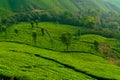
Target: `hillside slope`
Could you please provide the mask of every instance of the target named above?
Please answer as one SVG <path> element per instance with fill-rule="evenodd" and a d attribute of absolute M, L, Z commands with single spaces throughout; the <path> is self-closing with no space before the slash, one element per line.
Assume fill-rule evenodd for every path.
<path fill-rule="evenodd" d="M 59 80 L 64 79 L 81 80 L 99 80 L 120 79 L 120 68 L 108 62 L 104 59 L 100 57 L 94 55 L 83 53 L 69 53 L 69 54 L 58 52 L 48 50 L 30 46 L 23 44 L 7 42 L 0 42 L 0 79 L 5 79 L 10 80 L 8 79 L 17 80 L 40 80 L 42 79 L 47 80 L 51 80 L 55 79 Z"/>
<path fill-rule="evenodd" d="M 14 12 L 19 11 L 17 12 L 22 11 L 27 11 L 35 9 L 42 10 L 53 10 L 57 12 L 67 11 L 78 12 L 81 10 L 79 9 L 86 9 L 84 10 L 91 9 L 96 9 L 104 11 L 111 11 L 111 10 L 113 11 L 120 12 L 120 7 L 119 5 L 120 1 L 118 0 L 52 0 L 54 1 L 48 0 L 1 0 L 0 3 L 0 11 L 12 11 Z"/>
<path fill-rule="evenodd" d="M 17 80 L 15 79 L 28 80 L 40 80 L 38 79 L 51 80 L 55 79 L 59 80 L 63 79 L 84 80 L 89 79 L 87 80 L 92 80 L 96 79 L 99 80 L 117 80 L 115 79 L 119 80 L 120 78 L 119 74 L 120 74 L 120 63 L 120 53 L 119 55 L 120 50 L 119 45 L 120 47 L 120 41 L 114 38 L 108 38 L 93 34 L 86 34 L 79 36 L 76 38 L 72 40 L 72 45 L 68 47 L 70 52 L 63 51 L 66 49 L 66 46 L 61 42 L 59 38 L 62 33 L 69 32 L 73 34 L 79 29 L 82 30 L 86 30 L 86 28 L 85 27 L 81 27 L 66 25 L 47 22 L 41 22 L 37 25 L 39 26 L 34 26 L 34 28 L 31 27 L 30 23 L 24 22 L 25 23 L 20 23 L 12 25 L 12 26 L 7 28 L 7 38 L 5 33 L 4 32 L 0 32 L 0 79 L 10 79 Z M 45 35 L 41 35 L 41 28 L 47 29 L 53 40 L 53 44 L 52 46 L 50 40 L 50 36 L 45 33 Z M 37 40 L 35 45 L 33 42 L 33 40 L 31 32 L 33 31 L 36 30 L 37 32 Z M 96 50 L 96 46 L 94 45 L 94 41 L 96 41 L 99 43 L 100 51 Z M 15 29 L 17 29 L 19 33 L 15 33 Z"/>

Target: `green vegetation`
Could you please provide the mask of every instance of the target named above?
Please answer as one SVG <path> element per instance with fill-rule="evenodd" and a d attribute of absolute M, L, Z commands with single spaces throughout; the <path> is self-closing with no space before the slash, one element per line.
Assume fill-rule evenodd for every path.
<path fill-rule="evenodd" d="M 92 79 L 92 78 L 88 76 L 81 73 L 76 72 L 71 69 L 67 68 L 64 68 L 64 66 L 60 64 L 53 61 L 48 60 L 40 57 L 35 56 L 35 54 L 42 55 L 43 57 L 44 53 L 46 55 L 45 57 L 53 58 L 48 56 L 50 55 L 48 54 L 54 55 L 52 56 L 58 57 L 62 53 L 54 52 L 47 50 L 37 48 L 25 45 L 13 43 L 4 42 L 0 42 L 0 49 L 0 73 L 1 77 L 0 78 L 4 77 L 9 79 L 11 78 L 15 78 L 19 80 L 19 77 L 22 80 L 26 80 L 27 77 L 27 80 L 39 80 L 43 79 L 47 80 L 60 79 Z M 7 45 L 5 46 L 3 47 L 3 45 Z M 31 51 L 32 49 L 32 53 Z"/>
<path fill-rule="evenodd" d="M 60 38 L 63 43 L 64 44 L 65 44 L 67 48 L 65 49 L 68 50 L 70 45 L 71 45 L 72 39 L 72 34 L 70 33 L 65 33 L 63 34 L 62 34 Z"/>
<path fill-rule="evenodd" d="M 119 63 L 120 63 L 119 56 L 119 48 L 120 42 L 118 39 L 112 38 L 106 38 L 99 35 L 91 34 L 81 34 L 80 36 L 76 35 L 76 31 L 80 30 L 82 31 L 87 30 L 86 28 L 82 27 L 73 26 L 47 22 L 40 22 L 42 23 L 38 23 L 38 27 L 36 24 L 32 29 L 31 24 L 32 23 L 23 23 L 15 24 L 10 27 L 7 28 L 7 38 L 6 40 L 5 35 L 2 31 L 0 34 L 0 52 L 0 70 L 1 70 L 0 74 L 0 78 L 7 79 L 12 79 L 33 80 L 42 79 L 49 80 L 58 79 L 56 80 L 65 79 L 70 79 L 77 80 L 81 79 L 84 80 L 88 79 L 89 80 L 100 79 L 104 80 L 109 79 L 117 79 L 119 80 L 120 76 L 119 75 L 120 70 L 118 66 L 120 66 Z M 61 41 L 60 36 L 64 33 L 69 33 L 69 32 L 73 35 L 73 39 L 69 42 L 71 42 L 67 51 L 63 50 L 66 49 L 65 45 Z M 67 39 L 72 39 L 68 37 Z M 41 31 L 44 29 L 45 31 Z M 52 39 L 52 44 L 51 42 Z"/>
<path fill-rule="evenodd" d="M 0 3 L 0 7 L 2 11 L 0 12 L 1 24 L 3 20 L 6 20 L 7 23 L 11 24 L 15 23 L 20 22 L 37 21 L 35 20 L 42 21 L 49 21 L 62 23 L 67 24 L 80 26 L 84 26 L 88 28 L 104 27 L 104 28 L 108 27 L 114 29 L 118 29 L 120 25 L 120 16 L 119 14 L 120 10 L 120 6 L 118 5 L 120 2 L 119 0 L 85 0 L 87 1 L 81 0 L 65 0 L 67 1 L 61 0 L 62 1 L 56 0 L 52 1 L 52 4 L 50 0 L 39 0 L 41 1 L 35 0 L 28 0 L 30 1 L 24 0 L 17 1 L 15 0 L 2 0 Z M 6 16 L 7 10 L 9 14 L 9 15 Z M 4 11 L 5 9 L 6 11 L 6 12 Z M 4 13 L 4 15 L 1 14 Z"/>
<path fill-rule="evenodd" d="M 118 0 L 53 0 L 51 3 L 51 0 L 1 0 L 0 3 L 0 80 L 120 80 L 120 22 L 120 1 Z"/>
<path fill-rule="evenodd" d="M 66 10 L 76 12 L 80 10 L 78 9 L 82 9 L 84 8 L 85 10 L 89 8 L 93 8 L 102 10 L 103 11 L 111 11 L 111 10 L 119 12 L 120 5 L 119 7 L 119 5 L 120 1 L 118 0 L 94 0 L 88 1 L 90 0 L 83 1 L 85 0 L 65 0 L 67 1 L 61 0 L 62 1 L 56 0 L 52 1 L 52 4 L 50 0 L 45 0 L 47 1 L 41 0 L 28 0 L 30 1 L 24 0 L 17 1 L 15 0 L 1 0 L 0 2 L 0 6 L 2 10 L 13 11 L 27 11 L 36 9 L 47 10 L 52 10 L 56 12 L 60 11 L 64 11 Z M 64 10 L 61 10 L 62 9 Z"/>
<path fill-rule="evenodd" d="M 114 64 L 109 63 L 104 59 L 100 57 L 89 54 L 83 53 L 69 53 L 69 54 L 57 52 L 52 51 L 38 48 L 29 46 L 27 45 L 16 43 L 4 42 L 0 42 L 0 47 L 3 47 L 1 48 L 0 49 L 0 64 L 1 70 L 0 74 L 6 77 L 11 78 L 20 78 L 23 80 L 26 78 L 29 80 L 45 79 L 46 80 L 59 79 L 57 80 L 64 79 L 75 79 L 73 80 L 80 79 L 85 79 L 95 80 L 89 76 L 88 76 L 83 73 L 77 72 L 68 67 L 63 66 L 65 65 L 59 64 L 61 63 L 72 66 L 81 71 L 97 76 L 105 78 L 115 79 L 119 79 L 120 78 L 119 74 L 119 67 L 112 65 Z M 50 60 L 44 59 L 46 58 L 52 59 Z M 56 61 L 58 61 L 58 62 L 55 62 Z"/>

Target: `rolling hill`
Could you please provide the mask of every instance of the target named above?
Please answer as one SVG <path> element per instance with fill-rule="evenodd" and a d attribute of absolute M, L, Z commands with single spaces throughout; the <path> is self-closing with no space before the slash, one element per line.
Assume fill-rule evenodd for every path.
<path fill-rule="evenodd" d="M 29 11 L 36 9 L 39 10 L 43 10 L 47 11 L 51 10 L 57 12 L 70 11 L 74 12 L 78 12 L 82 9 L 86 10 L 89 9 L 95 9 L 107 12 L 111 11 L 120 12 L 120 5 L 119 7 L 120 1 L 118 0 L 52 0 L 54 1 L 48 0 L 38 0 L 40 1 L 36 0 L 1 0 L 0 3 L 0 14 L 7 12 L 14 12 Z"/>
<path fill-rule="evenodd" d="M 120 80 L 120 40 L 119 36 L 120 30 L 118 27 L 119 25 L 120 0 L 0 0 L 0 80 Z M 45 12 L 44 15 L 40 13 Z M 76 26 L 79 22 L 81 24 Z M 102 26 L 106 26 L 110 28 L 107 28 Z M 48 12 L 52 13 L 54 14 L 49 14 Z M 114 16 L 111 14 L 115 14 Z"/>
<path fill-rule="evenodd" d="M 112 38 L 108 38 L 93 34 L 86 34 L 79 36 L 78 35 L 77 41 L 75 38 L 72 42 L 72 44 L 69 48 L 69 52 L 64 51 L 65 47 L 65 45 L 63 45 L 59 39 L 59 37 L 62 33 L 66 32 L 70 32 L 73 34 L 79 29 L 83 30 L 86 29 L 82 27 L 78 27 L 67 25 L 53 23 L 47 22 L 40 22 L 38 26 L 39 27 L 31 28 L 31 27 L 30 23 L 23 23 L 15 24 L 8 28 L 7 29 L 7 38 L 5 37 L 5 33 L 3 32 L 0 33 L 0 79 L 7 80 L 5 79 L 11 80 L 9 79 L 18 80 L 39 80 L 43 79 L 45 80 L 49 80 L 58 79 L 56 80 L 67 79 L 80 80 L 80 79 L 84 80 L 88 79 L 89 80 L 97 80 L 95 79 L 102 80 L 115 80 L 119 80 L 120 78 L 119 74 L 120 70 L 119 49 L 120 42 L 118 39 Z M 50 39 L 50 38 L 46 33 L 43 37 L 40 30 L 42 28 L 44 28 L 48 30 L 53 40 L 53 46 L 51 46 Z M 34 30 L 38 31 L 37 32 L 37 39 L 36 46 L 33 42 L 31 35 L 31 31 L 33 31 Z M 100 44 L 99 46 L 99 50 L 98 52 L 95 48 L 94 43 L 95 39 Z M 16 34 L 13 29 L 18 29 L 18 33 Z"/>
<path fill-rule="evenodd" d="M 104 59 L 100 57 L 94 55 L 83 53 L 62 53 L 38 48 L 22 44 L 9 42 L 0 42 L 0 47 L 3 47 L 1 48 L 0 49 L 0 79 L 6 80 L 44 80 L 52 80 L 54 79 L 59 80 L 64 79 L 81 80 L 79 79 L 86 80 L 94 80 L 98 79 L 99 80 L 114 79 L 118 79 L 120 78 L 119 73 L 120 68 L 108 62 Z"/>

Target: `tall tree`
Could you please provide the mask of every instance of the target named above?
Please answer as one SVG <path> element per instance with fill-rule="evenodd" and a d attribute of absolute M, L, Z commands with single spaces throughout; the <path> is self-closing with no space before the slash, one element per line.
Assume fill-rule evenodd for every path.
<path fill-rule="evenodd" d="M 30 23 L 33 29 L 34 25 L 34 22 L 32 20 Z"/>
<path fill-rule="evenodd" d="M 70 33 L 65 33 L 63 34 L 62 34 L 60 38 L 62 42 L 62 43 L 66 45 L 66 50 L 68 50 L 70 45 L 71 45 L 72 39 L 72 34 Z"/>
<path fill-rule="evenodd" d="M 98 41 L 94 41 L 95 50 L 98 50 L 99 49 L 99 45 Z"/>
<path fill-rule="evenodd" d="M 15 34 L 18 34 L 18 29 L 14 29 Z"/>
<path fill-rule="evenodd" d="M 36 25 L 38 28 L 38 20 L 35 20 Z"/>
<path fill-rule="evenodd" d="M 7 27 L 4 25 L 1 27 L 3 32 L 4 32 L 6 40 L 7 38 Z"/>
<path fill-rule="evenodd" d="M 45 32 L 44 28 L 41 28 L 42 37 L 43 35 L 44 37 Z"/>

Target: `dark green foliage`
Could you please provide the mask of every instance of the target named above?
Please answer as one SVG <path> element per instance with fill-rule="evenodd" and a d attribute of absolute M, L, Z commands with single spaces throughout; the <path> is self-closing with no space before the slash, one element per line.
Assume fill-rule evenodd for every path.
<path fill-rule="evenodd" d="M 34 26 L 34 22 L 32 21 L 30 22 L 32 29 Z"/>
<path fill-rule="evenodd" d="M 98 41 L 94 41 L 95 50 L 97 50 L 98 52 L 99 48 L 99 42 Z"/>
<path fill-rule="evenodd" d="M 31 20 L 34 21 L 38 20 L 39 21 L 51 21 L 55 22 L 57 21 L 60 23 L 75 25 L 80 26 L 84 26 L 88 28 L 95 28 L 100 26 L 101 27 L 105 27 L 118 28 L 120 25 L 120 13 L 119 15 L 120 9 L 119 11 L 120 6 L 119 5 L 120 1 L 118 0 L 96 0 L 98 1 L 90 0 L 85 1 L 83 0 L 69 0 L 65 1 L 63 0 L 59 1 L 55 0 L 50 6 L 49 0 L 44 1 L 30 0 L 29 1 L 25 0 L 18 1 L 14 0 L 9 0 L 5 1 L 1 0 L 0 3 L 1 4 L 0 7 L 3 8 L 2 11 L 5 10 L 12 12 L 12 11 L 15 12 L 17 11 L 18 13 L 17 14 L 10 15 L 0 16 L 2 19 L 1 18 L 1 23 L 4 24 L 8 23 L 10 24 L 18 22 L 23 22 Z M 56 8 L 53 8 L 58 5 L 59 3 L 59 5 L 56 10 Z M 21 13 L 19 13 L 21 11 L 25 11 Z M 7 5 L 2 5 L 5 4 Z M 83 8 L 84 6 L 84 10 Z M 100 5 L 102 6 L 99 6 Z"/>
<path fill-rule="evenodd" d="M 41 28 L 42 37 L 43 35 L 44 37 L 45 32 L 44 28 Z"/>
<path fill-rule="evenodd" d="M 66 50 L 68 50 L 70 45 L 71 45 L 72 41 L 72 34 L 70 33 L 65 33 L 63 34 L 62 34 L 60 38 L 62 42 L 62 43 L 66 45 Z"/>
<path fill-rule="evenodd" d="M 5 37 L 7 40 L 7 27 L 5 25 L 1 27 L 3 32 L 4 32 Z"/>
<path fill-rule="evenodd" d="M 8 19 L 5 18 L 1 19 L 1 23 L 2 25 L 6 25 L 8 21 L 6 20 Z"/>
<path fill-rule="evenodd" d="M 18 35 L 18 29 L 14 29 L 16 35 L 17 33 Z"/>
<path fill-rule="evenodd" d="M 116 29 L 106 28 L 102 28 L 98 27 L 94 29 L 92 29 L 86 28 L 85 30 L 81 30 L 81 35 L 86 34 L 95 34 L 99 35 L 110 38 L 115 38 L 120 39 L 120 30 L 117 28 L 118 29 L 114 28 Z"/>
<path fill-rule="evenodd" d="M 6 32 L 6 26 L 2 26 L 2 31 L 5 32 Z"/>
<path fill-rule="evenodd" d="M 115 12 L 101 12 L 93 9 L 89 9 L 89 11 L 87 10 L 82 11 L 81 13 L 77 13 L 75 14 L 68 11 L 63 12 L 65 13 L 58 14 L 47 12 L 41 13 L 33 12 L 19 13 L 15 15 L 11 16 L 9 16 L 6 18 L 2 17 L 1 23 L 4 24 L 11 24 L 19 22 L 27 22 L 31 20 L 30 24 L 31 24 L 32 27 L 34 27 L 34 22 L 36 25 L 37 26 L 38 26 L 38 22 L 41 21 L 50 21 L 55 22 L 57 21 L 58 23 L 67 24 L 78 26 L 82 26 L 93 29 L 100 27 L 107 28 L 117 29 L 120 25 L 120 15 L 118 14 L 113 13 Z M 88 12 L 91 11 L 93 12 Z M 113 15 L 115 16 L 110 16 Z M 93 14 L 94 12 L 94 16 Z"/>
<path fill-rule="evenodd" d="M 2 31 L 6 33 L 7 28 L 6 27 L 4 24 L 2 27 Z"/>
<path fill-rule="evenodd" d="M 38 20 L 35 20 L 35 23 L 38 28 L 38 22 L 39 24 Z"/>

